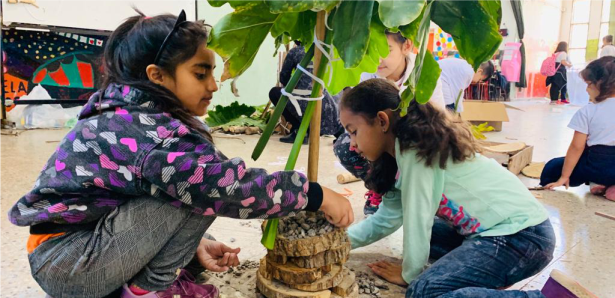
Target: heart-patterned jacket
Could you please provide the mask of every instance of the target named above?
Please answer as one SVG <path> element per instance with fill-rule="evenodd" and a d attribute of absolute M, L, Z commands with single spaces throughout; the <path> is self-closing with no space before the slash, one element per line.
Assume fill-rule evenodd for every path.
<path fill-rule="evenodd" d="M 308 182 L 303 174 L 293 171 L 282 171 L 269 174 L 263 169 L 247 168 L 241 158 L 226 158 L 202 135 L 158 108 L 154 100 L 143 92 L 128 86 L 112 84 L 106 90 L 95 93 L 84 107 L 77 124 L 64 138 L 43 169 L 32 190 L 18 201 L 9 212 L 9 221 L 20 226 L 31 226 L 31 233 L 45 233 L 74 230 L 94 225 L 100 218 L 131 198 L 147 195 L 166 200 L 179 208 L 190 208 L 193 212 L 207 216 L 221 216 L 246 219 L 255 218 L 282 217 L 303 209 L 314 211 L 318 209 L 322 201 L 322 191 L 319 185 Z M 311 187 L 310 201 L 307 194 Z"/>

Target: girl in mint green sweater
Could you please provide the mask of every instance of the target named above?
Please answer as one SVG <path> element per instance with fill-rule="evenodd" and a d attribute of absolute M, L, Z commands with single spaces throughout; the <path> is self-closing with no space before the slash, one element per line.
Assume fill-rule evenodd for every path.
<path fill-rule="evenodd" d="M 373 79 L 361 83 L 343 96 L 340 106 L 340 119 L 351 138 L 350 145 L 356 152 L 370 161 L 371 168 L 366 179 L 367 187 L 385 195 L 380 208 L 374 215 L 351 227 L 348 232 L 353 249 L 370 244 L 387 236 L 402 226 L 404 230 L 402 266 L 381 262 L 368 265 L 376 274 L 391 282 L 408 287 L 406 297 L 563 297 L 560 292 L 567 291 L 560 283 L 553 281 L 542 291 L 506 291 L 500 290 L 537 273 L 548 265 L 552 258 L 555 242 L 554 232 L 545 209 L 518 179 L 495 161 L 480 155 L 468 126 L 453 119 L 450 114 L 429 104 L 421 105 L 414 101 L 410 104 L 406 117 L 399 114 L 400 99 L 397 88 L 388 81 Z M 425 269 L 429 259 L 436 260 L 429 268 Z"/>

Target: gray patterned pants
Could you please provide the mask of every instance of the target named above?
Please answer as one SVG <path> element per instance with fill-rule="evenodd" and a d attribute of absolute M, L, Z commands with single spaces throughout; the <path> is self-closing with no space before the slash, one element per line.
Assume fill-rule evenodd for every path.
<path fill-rule="evenodd" d="M 174 207 L 167 202 L 151 197 L 141 197 L 130 200 L 100 219 L 94 230 L 73 232 L 49 240 L 41 244 L 29 257 L 33 277 L 46 292 L 55 298 L 91 298 L 104 297 L 128 282 L 132 282 L 144 289 L 155 291 L 163 290 L 169 287 L 175 279 L 177 269 L 186 267 L 191 262 L 202 237 L 215 218 L 193 213 L 186 209 Z"/>

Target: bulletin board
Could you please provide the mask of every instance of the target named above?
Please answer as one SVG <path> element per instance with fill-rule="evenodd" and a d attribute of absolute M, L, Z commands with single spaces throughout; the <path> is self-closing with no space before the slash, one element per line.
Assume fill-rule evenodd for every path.
<path fill-rule="evenodd" d="M 166 13 L 177 15 L 183 8 L 186 12 L 188 20 L 196 20 L 196 0 L 156 0 L 152 1 L 138 0 L 36 0 L 35 4 L 24 3 L 17 0 L 11 0 L 9 4 L 9 0 L 2 0 L 3 25 L 7 26 L 14 23 L 87 29 L 112 31 L 127 18 L 136 14 L 133 8 L 135 7 L 147 15 L 154 15 Z"/>
<path fill-rule="evenodd" d="M 442 29 L 438 27 L 438 28 L 434 30 L 433 40 L 434 46 L 433 51 L 433 55 L 436 61 L 439 60 L 444 59 L 448 57 L 449 52 L 455 51 L 454 58 L 460 58 L 458 51 L 451 35 L 447 33 L 442 31 Z"/>

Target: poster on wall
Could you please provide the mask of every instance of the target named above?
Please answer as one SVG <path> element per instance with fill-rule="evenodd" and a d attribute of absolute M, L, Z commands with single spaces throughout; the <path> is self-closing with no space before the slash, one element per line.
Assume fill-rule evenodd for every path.
<path fill-rule="evenodd" d="M 53 99 L 88 99 L 90 95 L 96 91 L 102 79 L 101 65 L 103 50 L 108 36 L 85 35 L 60 32 L 44 32 L 9 29 L 3 30 L 2 53 L 4 79 L 2 83 L 6 99 L 19 100 L 19 98 L 29 93 L 36 85 L 40 85 L 46 89 Z"/>
<path fill-rule="evenodd" d="M 435 31 L 434 38 L 434 44 L 433 55 L 436 61 L 450 57 L 460 58 L 459 54 L 453 39 L 451 35 L 447 33 L 442 31 L 442 29 L 438 27 Z"/>

